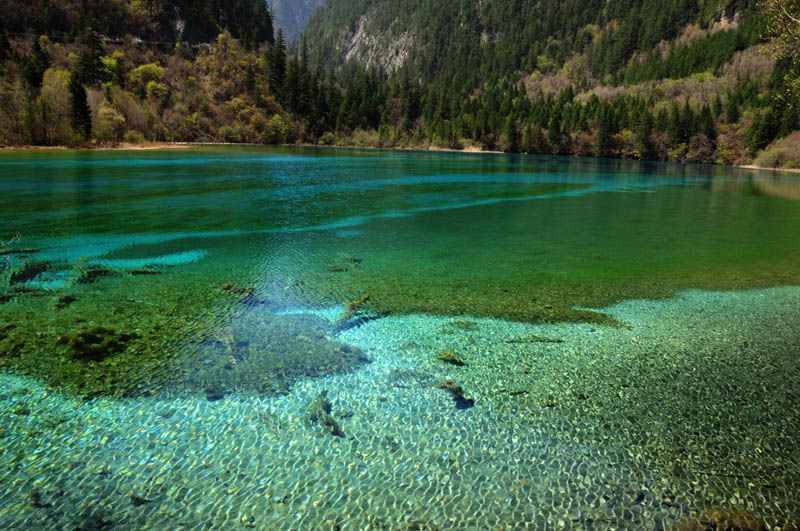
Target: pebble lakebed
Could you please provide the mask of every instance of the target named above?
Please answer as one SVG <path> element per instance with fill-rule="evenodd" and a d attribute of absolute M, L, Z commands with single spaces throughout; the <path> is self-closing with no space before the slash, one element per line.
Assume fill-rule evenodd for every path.
<path fill-rule="evenodd" d="M 348 529 L 668 529 L 681 518 L 713 505 L 748 510 L 772 526 L 799 518 L 800 456 L 795 439 L 800 423 L 797 407 L 800 376 L 794 359 L 800 334 L 800 288 L 785 287 L 737 292 L 686 291 L 670 299 L 628 301 L 602 310 L 626 325 L 618 328 L 584 324 L 535 325 L 465 317 L 387 316 L 338 333 L 335 339 L 363 350 L 370 361 L 350 373 L 295 381 L 288 393 L 269 396 L 230 394 L 213 402 L 197 392 L 124 399 L 98 398 L 87 400 L 60 394 L 30 379 L 4 375 L 1 394 L 0 525 L 7 529 L 62 528 L 161 529 L 165 528 Z M 338 437 L 308 418 L 308 407 L 325 390 L 344 437 Z M 475 402 L 474 408 L 458 409 L 450 394 L 436 386 L 444 379 L 454 379 Z M 455 349 L 465 366 L 452 366 L 436 357 L 444 349 Z M 341 307 L 314 312 L 333 323 L 342 312 Z"/>

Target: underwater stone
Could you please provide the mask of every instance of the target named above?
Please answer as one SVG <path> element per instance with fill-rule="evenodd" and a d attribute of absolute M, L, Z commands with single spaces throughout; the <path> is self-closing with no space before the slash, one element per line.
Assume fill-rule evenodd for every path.
<path fill-rule="evenodd" d="M 96 531 L 106 529 L 114 526 L 114 522 L 107 519 L 105 512 L 101 509 L 92 510 L 88 509 L 81 517 L 81 524 L 74 528 L 77 531 Z"/>
<path fill-rule="evenodd" d="M 43 501 L 43 497 L 42 493 L 38 490 L 33 490 L 30 495 L 30 503 L 33 507 L 40 508 L 48 508 L 52 507 L 52 503 L 46 503 Z"/>
<path fill-rule="evenodd" d="M 338 424 L 331 414 L 331 404 L 327 399 L 327 391 L 322 391 L 309 407 L 309 417 L 310 421 L 315 422 L 319 421 L 329 430 L 331 434 L 335 436 L 344 437 L 344 433 L 340 428 Z"/>
<path fill-rule="evenodd" d="M 533 343 L 537 342 L 550 343 L 562 343 L 564 339 L 557 339 L 540 336 L 532 335 L 518 338 L 514 338 L 504 341 L 507 343 L 515 344 L 516 343 Z"/>
<path fill-rule="evenodd" d="M 62 309 L 68 306 L 77 300 L 77 298 L 71 295 L 66 295 L 61 297 L 57 300 L 56 307 L 58 309 Z"/>
<path fill-rule="evenodd" d="M 239 294 L 250 295 L 255 291 L 255 287 L 239 287 L 231 285 L 226 283 L 221 285 L 220 288 L 221 290 Z"/>
<path fill-rule="evenodd" d="M 158 270 L 150 269 L 138 269 L 130 271 L 130 274 L 135 276 L 142 275 L 156 275 L 163 274 L 163 272 Z"/>
<path fill-rule="evenodd" d="M 101 278 L 107 276 L 118 276 L 120 273 L 98 266 L 90 266 L 90 267 L 82 271 L 76 282 L 79 284 L 84 284 L 95 283 Z"/>
<path fill-rule="evenodd" d="M 60 336 L 57 342 L 58 344 L 67 345 L 74 349 L 76 358 L 97 361 L 102 361 L 111 355 L 125 350 L 127 342 L 131 340 L 139 337 L 137 334 L 125 333 L 118 334 L 113 330 L 101 327 L 91 327 L 93 328 L 79 329 L 74 335 L 64 335 Z"/>
<path fill-rule="evenodd" d="M 205 396 L 208 401 L 215 401 L 223 399 L 225 395 L 225 390 L 218 386 L 208 386 L 204 391 Z"/>
<path fill-rule="evenodd" d="M 39 275 L 53 269 L 53 263 L 46 261 L 28 261 L 14 271 L 11 275 L 9 281 L 10 284 L 18 284 L 34 280 Z"/>
<path fill-rule="evenodd" d="M 129 498 L 131 502 L 134 506 L 140 506 L 149 503 L 151 503 L 153 500 L 145 498 L 136 494 L 130 494 Z"/>
<path fill-rule="evenodd" d="M 458 355 L 453 349 L 447 349 L 440 352 L 437 356 L 438 359 L 450 364 L 457 366 L 463 366 L 467 364 L 459 359 Z"/>
<path fill-rule="evenodd" d="M 445 379 L 437 387 L 445 390 L 451 393 L 458 409 L 466 409 L 474 406 L 474 400 L 465 396 L 463 389 L 460 385 L 458 385 L 451 379 Z"/>
<path fill-rule="evenodd" d="M 686 517 L 676 522 L 673 528 L 674 531 L 699 531 L 714 530 L 737 531 L 764 531 L 766 527 L 764 522 L 753 514 L 743 510 L 720 507 L 712 507 L 707 509 L 699 516 Z"/>
<path fill-rule="evenodd" d="M 312 314 L 293 314 L 277 315 L 266 312 L 248 312 L 247 320 L 235 326 L 222 326 L 208 331 L 204 337 L 198 338 L 181 363 L 190 364 L 191 370 L 182 371 L 179 377 L 183 386 L 200 392 L 212 382 L 230 392 L 269 395 L 285 393 L 297 379 L 314 378 L 350 372 L 369 360 L 366 354 L 358 348 L 332 340 L 329 321 Z"/>

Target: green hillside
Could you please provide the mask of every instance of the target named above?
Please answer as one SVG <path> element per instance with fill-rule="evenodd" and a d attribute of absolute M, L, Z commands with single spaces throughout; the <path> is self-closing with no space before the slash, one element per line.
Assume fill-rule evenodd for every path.
<path fill-rule="evenodd" d="M 430 0 L 330 0 L 317 11 L 295 49 L 287 53 L 283 34 L 273 35 L 271 15 L 262 1 L 59 0 L 35 5 L 12 0 L 12 8 L 0 13 L 0 106 L 0 144 L 112 144 L 119 141 L 202 140 L 267 143 L 297 142 L 382 147 L 441 147 L 732 164 L 800 165 L 800 99 L 797 30 L 798 0 L 624 1 L 577 0 L 551 1 L 498 0 L 441 2 Z"/>
<path fill-rule="evenodd" d="M 774 139 L 787 136 L 800 125 L 795 107 L 776 96 L 785 91 L 785 77 L 794 69 L 786 59 L 775 65 L 765 47 L 767 30 L 761 9 L 753 0 L 665 1 L 639 0 L 612 3 L 601 0 L 532 1 L 508 0 L 439 2 L 430 0 L 331 0 L 312 17 L 304 37 L 311 44 L 311 59 L 338 70 L 347 85 L 364 66 L 386 73 L 391 81 L 383 116 L 369 123 L 353 123 L 345 112 L 345 125 L 378 129 L 380 144 L 428 142 L 448 148 L 475 145 L 485 149 L 702 162 L 747 163 Z M 790 11 L 799 7 L 789 1 Z"/>

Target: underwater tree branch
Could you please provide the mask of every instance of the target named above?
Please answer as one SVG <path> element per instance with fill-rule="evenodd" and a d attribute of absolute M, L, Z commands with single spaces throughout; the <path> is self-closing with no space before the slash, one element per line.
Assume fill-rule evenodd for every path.
<path fill-rule="evenodd" d="M 0 249 L 7 247 L 20 239 L 21 235 L 18 233 L 9 240 L 0 244 Z M 8 267 L 11 267 L 11 264 L 7 256 L 2 256 L 5 261 Z"/>

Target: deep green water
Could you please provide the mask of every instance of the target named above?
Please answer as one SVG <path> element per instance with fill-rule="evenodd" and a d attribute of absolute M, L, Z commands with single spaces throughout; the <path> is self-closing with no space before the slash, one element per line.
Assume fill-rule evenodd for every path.
<path fill-rule="evenodd" d="M 666 297 L 685 289 L 739 289 L 800 284 L 800 181 L 794 176 L 727 168 L 560 158 L 409 152 L 224 147 L 165 151 L 8 152 L 0 160 L 3 238 L 21 235 L 8 249 L 33 252 L 6 255 L 4 289 L 6 303 L 15 355 L 3 361 L 51 380 L 106 393 L 132 393 L 140 366 L 152 375 L 151 359 L 95 356 L 120 365 L 119 372 L 100 379 L 86 378 L 87 364 L 68 359 L 55 374 L 49 363 L 52 341 L 90 327 L 105 327 L 119 334 L 134 334 L 136 348 L 164 365 L 163 349 L 193 356 L 199 345 L 226 343 L 221 331 L 245 322 L 257 306 L 273 312 L 296 307 L 322 308 L 370 297 L 344 327 L 389 314 L 491 317 L 527 323 L 590 322 L 619 327 L 615 320 L 595 309 L 626 299 Z M 276 355 L 290 346 L 292 334 L 275 344 Z M 58 304 L 60 296 L 76 297 L 75 304 Z M 172 374 L 165 374 L 166 386 L 176 386 Z"/>
<path fill-rule="evenodd" d="M 611 313 L 609 306 L 631 300 L 664 300 L 690 289 L 735 291 L 800 285 L 800 177 L 730 168 L 549 157 L 290 148 L 218 147 L 160 151 L 0 152 L 0 242 L 20 234 L 0 263 L 0 368 L 74 395 L 92 398 L 189 398 L 205 403 L 232 397 L 281 397 L 305 382 L 344 374 L 357 378 L 381 351 L 388 359 L 401 351 L 363 345 L 398 345 L 398 318 L 429 319 L 407 334 L 428 333 L 430 346 L 411 339 L 401 349 L 434 359 L 443 346 L 467 353 L 485 338 L 480 319 L 488 319 L 494 334 L 525 325 L 590 326 L 638 338 L 640 323 Z M 500 378 L 516 386 L 530 359 L 517 359 L 519 342 L 508 340 L 494 354 L 516 360 Z M 534 406 L 548 415 L 564 389 L 525 390 Z M 798 367 L 785 357 L 792 336 L 777 347 L 787 383 L 796 381 Z M 746 335 L 751 324 L 745 311 L 735 344 L 754 345 L 763 339 Z M 747 375 L 732 370 L 726 380 L 746 386 Z M 349 343 L 361 332 L 376 335 L 360 347 Z M 753 312 L 753 319 L 763 318 L 768 299 Z M 347 311 L 345 305 L 368 294 L 366 301 Z M 675 504 L 682 508 L 664 521 L 698 506 Z M 778 432 L 797 419 L 783 416 Z M 689 446 L 683 439 L 665 446 Z M 437 394 L 434 380 L 424 387 Z M 669 347 L 653 343 L 652 352 Z M 677 312 L 676 322 L 690 319 Z"/>

